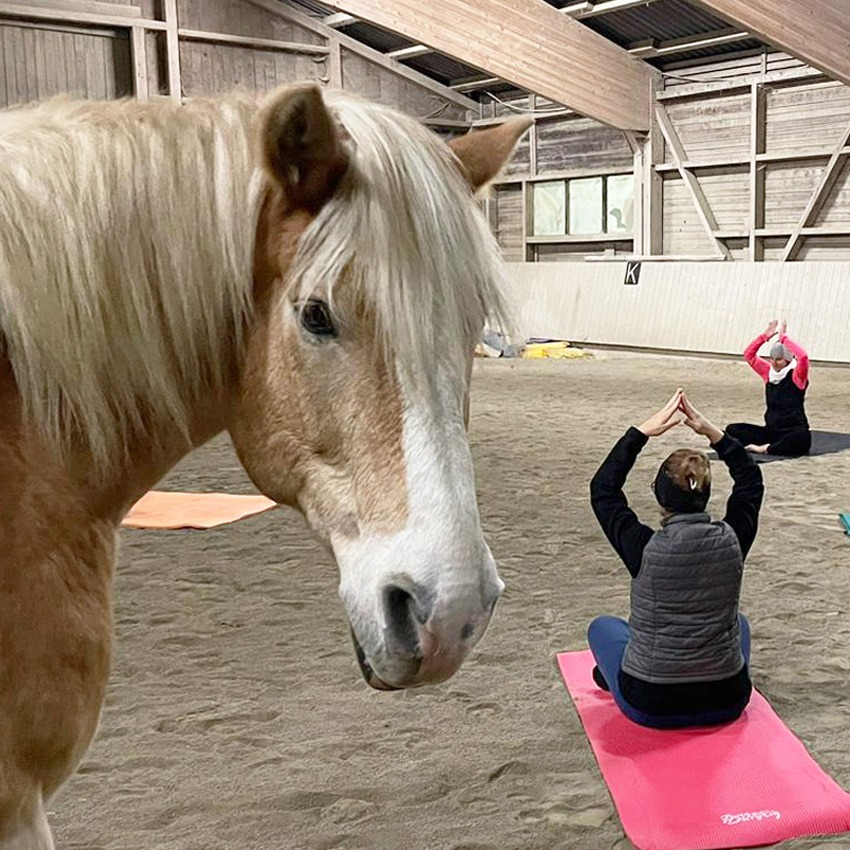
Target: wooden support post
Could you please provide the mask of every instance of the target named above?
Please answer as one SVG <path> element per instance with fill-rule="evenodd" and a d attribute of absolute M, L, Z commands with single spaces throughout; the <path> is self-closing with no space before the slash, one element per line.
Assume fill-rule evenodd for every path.
<path fill-rule="evenodd" d="M 650 121 L 649 131 L 643 141 L 642 202 L 642 230 L 643 254 L 648 256 L 663 255 L 663 178 L 655 167 L 664 160 L 664 143 L 654 109 Z M 657 99 L 661 86 L 657 83 L 653 92 L 653 100 Z"/>
<path fill-rule="evenodd" d="M 329 50 L 328 59 L 328 83 L 332 88 L 343 89 L 342 53 L 341 45 L 338 39 L 334 38 L 330 38 L 327 45 Z"/>
<path fill-rule="evenodd" d="M 765 153 L 765 128 L 766 100 L 764 88 L 758 84 L 753 84 L 751 88 L 751 110 L 749 195 L 750 199 L 749 228 L 749 261 L 754 262 L 761 262 L 764 258 L 763 240 L 756 233 L 765 226 L 765 174 L 766 164 L 758 161 L 758 155 Z"/>
<path fill-rule="evenodd" d="M 533 199 L 531 195 L 533 184 L 523 180 L 522 185 L 522 213 L 523 231 L 522 235 L 523 249 L 523 258 L 525 262 L 533 262 L 535 259 L 536 249 L 535 245 L 530 242 L 529 238 L 533 233 Z"/>
<path fill-rule="evenodd" d="M 665 109 L 662 104 L 656 104 L 655 112 L 659 127 L 673 157 L 674 163 L 690 195 L 700 221 L 712 246 L 725 258 L 731 258 L 731 253 L 725 244 L 714 233 L 719 229 L 714 215 L 695 174 L 685 166 L 687 157 L 681 142 Z"/>
<path fill-rule="evenodd" d="M 850 142 L 850 125 L 842 134 L 800 219 L 791 234 L 781 256 L 782 261 L 793 260 L 799 250 L 801 237 L 804 230 L 816 217 L 841 172 L 843 166 L 846 161 L 847 155 L 844 149 Z"/>
<path fill-rule="evenodd" d="M 131 29 L 131 49 L 133 68 L 134 92 L 137 99 L 146 101 L 149 97 L 149 87 L 146 48 L 146 33 L 144 27 L 134 26 Z"/>
<path fill-rule="evenodd" d="M 644 213 L 645 203 L 644 180 L 646 171 L 644 163 L 647 146 L 648 137 L 625 131 L 624 135 L 633 155 L 633 195 L 632 218 L 632 253 L 643 254 L 647 251 L 644 246 Z"/>
<path fill-rule="evenodd" d="M 166 34 L 168 81 L 168 94 L 173 101 L 182 103 L 182 89 L 180 69 L 177 0 L 163 0 L 164 17 L 166 25 Z"/>
<path fill-rule="evenodd" d="M 532 177 L 536 176 L 538 172 L 537 159 L 537 126 L 535 122 L 531 127 L 528 134 L 529 154 L 529 173 Z M 536 110 L 537 104 L 537 95 L 532 93 L 529 98 L 529 106 L 533 114 Z"/>

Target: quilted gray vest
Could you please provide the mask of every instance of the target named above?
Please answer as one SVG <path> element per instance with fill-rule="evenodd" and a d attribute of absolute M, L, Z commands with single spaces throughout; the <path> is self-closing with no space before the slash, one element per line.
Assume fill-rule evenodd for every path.
<path fill-rule="evenodd" d="M 623 671 L 642 680 L 660 684 L 682 683 L 721 680 L 737 674 L 744 666 L 737 613 L 743 569 L 742 553 L 734 531 L 725 522 L 712 522 L 707 513 L 672 515 L 653 536 L 645 548 L 640 570 L 631 587 L 630 637 L 622 663 Z"/>

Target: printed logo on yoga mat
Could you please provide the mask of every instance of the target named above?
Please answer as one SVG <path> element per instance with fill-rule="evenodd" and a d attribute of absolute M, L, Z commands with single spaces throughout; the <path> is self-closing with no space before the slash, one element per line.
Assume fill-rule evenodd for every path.
<path fill-rule="evenodd" d="M 781 816 L 779 811 L 765 810 L 764 811 L 736 814 L 725 814 L 721 816 L 721 821 L 726 825 L 736 825 L 742 823 L 753 821 L 760 821 L 764 819 L 771 818 L 779 820 Z"/>

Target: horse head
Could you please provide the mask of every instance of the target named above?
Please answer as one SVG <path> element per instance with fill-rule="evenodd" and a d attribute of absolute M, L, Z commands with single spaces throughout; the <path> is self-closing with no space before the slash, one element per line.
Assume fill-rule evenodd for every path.
<path fill-rule="evenodd" d="M 417 122 L 387 108 L 343 95 L 321 94 L 317 87 L 296 87 L 275 95 L 263 110 L 257 129 L 267 185 L 257 224 L 253 309 L 238 370 L 238 394 L 227 424 L 243 465 L 259 488 L 274 500 L 297 508 L 333 553 L 340 570 L 340 587 L 363 676 L 372 687 L 390 689 L 440 682 L 452 675 L 484 632 L 503 587 L 481 529 L 465 422 L 473 346 L 490 312 L 499 308 L 500 259 L 473 193 L 496 175 L 531 122 L 524 118 L 445 143 Z"/>

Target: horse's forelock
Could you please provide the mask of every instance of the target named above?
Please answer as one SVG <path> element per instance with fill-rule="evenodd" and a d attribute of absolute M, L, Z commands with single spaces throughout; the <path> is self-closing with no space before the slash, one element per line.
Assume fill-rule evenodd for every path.
<path fill-rule="evenodd" d="M 302 238 L 295 264 L 294 283 L 305 297 L 319 287 L 331 293 L 341 279 L 358 289 L 360 297 L 375 310 L 379 326 L 402 366 L 413 375 L 425 378 L 434 374 L 433 361 L 446 355 L 462 363 L 487 320 L 503 320 L 503 268 L 496 243 L 445 143 L 415 120 L 376 104 L 347 95 L 333 93 L 326 98 L 348 136 L 352 153 L 351 166 L 336 196 L 321 210 Z"/>

